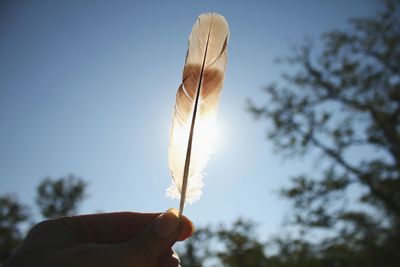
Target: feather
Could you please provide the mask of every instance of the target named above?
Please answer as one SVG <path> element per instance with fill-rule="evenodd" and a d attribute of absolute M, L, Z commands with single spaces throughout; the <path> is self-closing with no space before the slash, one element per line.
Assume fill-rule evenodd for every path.
<path fill-rule="evenodd" d="M 182 214 L 185 202 L 192 203 L 200 198 L 203 185 L 202 178 L 202 173 L 210 155 L 213 151 L 213 147 L 215 131 L 215 123 L 220 94 L 222 89 L 227 59 L 227 44 L 229 36 L 229 31 L 227 23 L 224 17 L 216 13 L 207 13 L 199 16 L 189 37 L 189 45 L 183 70 L 182 83 L 178 88 L 172 121 L 169 150 L 169 167 L 172 178 L 172 184 L 167 190 L 167 195 L 180 200 L 179 214 Z"/>

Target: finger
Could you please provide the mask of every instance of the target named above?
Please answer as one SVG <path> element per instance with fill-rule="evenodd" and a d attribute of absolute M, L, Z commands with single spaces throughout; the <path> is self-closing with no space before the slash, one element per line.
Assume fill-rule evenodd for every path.
<path fill-rule="evenodd" d="M 107 244 L 123 242 L 129 240 L 141 231 L 157 217 L 161 213 L 147 213 L 125 212 L 119 212 L 115 213 L 94 214 L 60 218 L 64 220 L 72 230 L 77 238 L 78 243 L 103 243 Z"/>
<path fill-rule="evenodd" d="M 76 236 L 78 243 L 99 243 L 108 244 L 124 242 L 130 240 L 149 225 L 155 218 L 162 213 L 145 213 L 123 212 L 119 212 L 117 213 L 112 213 L 85 215 L 62 218 L 68 225 Z M 186 216 L 182 216 L 182 231 L 178 239 L 181 241 L 189 237 L 194 231 L 194 225 Z"/>
<path fill-rule="evenodd" d="M 173 253 L 171 248 L 181 233 L 183 225 L 182 218 L 178 218 L 178 210 L 172 209 L 160 215 L 155 219 L 141 232 L 133 239 L 123 243 L 109 245 L 103 244 L 85 243 L 66 250 L 62 251 L 58 258 L 64 258 L 63 263 L 69 263 L 64 266 L 111 266 L 120 267 L 124 266 L 137 267 L 157 267 L 159 263 L 164 264 L 160 266 L 176 267 L 179 266 L 179 258 Z"/>

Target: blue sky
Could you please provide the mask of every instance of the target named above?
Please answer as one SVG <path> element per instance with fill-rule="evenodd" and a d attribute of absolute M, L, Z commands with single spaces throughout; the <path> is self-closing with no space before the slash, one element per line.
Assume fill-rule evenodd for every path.
<path fill-rule="evenodd" d="M 290 212 L 290 205 L 278 196 L 277 191 L 284 185 L 288 185 L 288 176 L 314 168 L 310 160 L 284 161 L 265 137 L 265 123 L 255 121 L 245 110 L 247 98 L 262 100 L 261 87 L 274 80 L 278 80 L 284 67 L 275 65 L 274 59 L 290 54 L 291 45 L 301 42 L 306 34 L 315 38 L 323 31 L 346 26 L 346 18 L 373 14 L 380 7 L 378 0 L 327 1 L 308 0 L 300 1 L 278 1 L 7 1 L 0 3 L 0 194 L 17 193 L 21 201 L 31 205 L 34 201 L 34 190 L 44 176 L 57 177 L 73 173 L 89 181 L 88 197 L 80 209 L 81 213 L 128 210 L 135 211 L 161 211 L 178 206 L 178 202 L 165 197 L 165 191 L 170 182 L 167 160 L 170 121 L 176 92 L 180 82 L 189 33 L 198 14 L 214 11 L 226 16 L 231 32 L 226 78 L 219 111 L 217 148 L 207 168 L 202 199 L 185 209 L 185 213 L 198 225 L 221 222 L 228 223 L 239 217 L 250 218 L 259 223 L 263 235 L 270 236 L 282 231 L 281 223 Z"/>

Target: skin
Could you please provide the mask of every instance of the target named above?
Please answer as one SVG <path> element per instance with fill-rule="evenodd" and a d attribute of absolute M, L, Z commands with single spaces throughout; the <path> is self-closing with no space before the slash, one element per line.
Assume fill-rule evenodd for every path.
<path fill-rule="evenodd" d="M 184 216 L 179 218 L 177 210 L 171 209 L 164 213 L 139 213 L 127 212 L 96 214 L 59 218 L 42 222 L 32 228 L 20 247 L 10 260 L 6 267 L 32 266 L 51 267 L 49 266 L 66 267 L 96 266 L 101 267 L 177 267 L 181 264 L 178 256 L 172 249 L 174 242 L 184 240 L 191 236 L 194 231 L 194 227 L 190 220 Z"/>

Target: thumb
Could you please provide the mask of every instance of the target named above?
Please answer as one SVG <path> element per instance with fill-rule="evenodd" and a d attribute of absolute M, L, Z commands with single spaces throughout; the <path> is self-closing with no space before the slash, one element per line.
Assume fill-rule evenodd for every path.
<path fill-rule="evenodd" d="M 152 223 L 133 239 L 128 242 L 132 254 L 130 258 L 131 260 L 132 266 L 155 266 L 159 258 L 170 250 L 179 237 L 182 231 L 182 222 L 176 209 L 169 209 L 164 213 L 155 218 Z"/>

